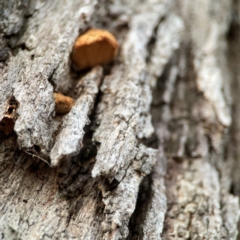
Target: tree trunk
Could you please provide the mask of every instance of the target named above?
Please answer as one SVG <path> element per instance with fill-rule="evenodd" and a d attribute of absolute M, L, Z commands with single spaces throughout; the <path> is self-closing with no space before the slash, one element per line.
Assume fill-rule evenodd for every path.
<path fill-rule="evenodd" d="M 0 239 L 187 239 L 237 239 L 238 229 L 240 181 L 240 121 L 240 93 L 240 0 L 217 0 L 182 0 L 115 1 L 105 0 L 0 0 L 0 180 Z M 87 71 L 76 72 L 71 61 L 71 53 L 76 38 L 90 28 L 101 28 L 112 32 L 118 40 L 120 47 L 118 56 L 112 63 L 105 66 L 97 66 Z M 55 114 L 53 92 L 60 92 L 75 99 L 75 104 L 66 116 Z"/>

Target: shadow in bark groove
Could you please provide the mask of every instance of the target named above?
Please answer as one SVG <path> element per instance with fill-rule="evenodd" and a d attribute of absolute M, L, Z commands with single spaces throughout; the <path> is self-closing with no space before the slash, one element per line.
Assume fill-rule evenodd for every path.
<path fill-rule="evenodd" d="M 240 88 L 239 86 L 240 78 L 239 64 L 240 60 L 240 10 L 239 11 L 240 1 L 238 0 L 233 0 L 231 20 L 231 23 L 227 37 L 228 42 L 228 50 L 227 55 L 228 59 L 228 64 L 230 71 L 232 74 L 232 81 L 231 88 L 233 101 L 232 110 L 232 124 L 230 129 L 230 133 L 231 139 L 229 140 L 229 144 L 227 144 L 226 149 L 228 149 L 228 153 L 226 153 L 226 159 L 230 158 L 230 162 L 232 159 L 232 168 L 231 172 L 232 176 L 232 181 L 229 188 L 229 193 L 235 196 L 240 196 L 240 177 L 239 179 L 240 165 L 239 158 L 240 154 L 239 150 L 240 138 L 239 140 L 240 132 L 239 118 L 240 116 L 239 102 L 240 100 L 239 96 Z M 238 234 L 237 239 L 240 240 L 240 234 L 239 236 L 240 228 L 240 221 L 238 221 Z"/>
<path fill-rule="evenodd" d="M 232 169 L 233 175 L 233 180 L 230 191 L 233 194 L 239 196 L 240 194 L 240 182 L 239 173 L 240 169 L 239 158 L 240 154 L 239 149 L 240 138 L 239 140 L 240 131 L 239 118 L 240 114 L 239 103 L 240 100 L 239 95 L 240 89 L 239 85 L 240 77 L 239 79 L 240 74 L 239 69 L 240 56 L 239 52 L 240 46 L 240 13 L 238 7 L 240 3 L 238 0 L 233 0 L 233 6 L 232 21 L 229 29 L 228 36 L 228 64 L 231 71 L 233 80 L 231 85 L 232 89 L 233 104 L 232 107 L 232 115 L 233 123 L 230 129 L 231 137 L 230 143 L 227 147 L 231 149 L 230 154 L 232 153 L 235 160 L 234 165 Z"/>
<path fill-rule="evenodd" d="M 146 176 L 141 183 L 139 188 L 139 192 L 138 196 L 135 210 L 130 219 L 129 226 L 129 234 L 127 238 L 127 240 L 136 240 L 143 239 L 143 230 L 142 226 L 147 213 L 148 207 L 151 201 L 152 195 L 152 191 L 151 187 L 152 183 L 152 178 L 151 174 L 147 176 Z"/>

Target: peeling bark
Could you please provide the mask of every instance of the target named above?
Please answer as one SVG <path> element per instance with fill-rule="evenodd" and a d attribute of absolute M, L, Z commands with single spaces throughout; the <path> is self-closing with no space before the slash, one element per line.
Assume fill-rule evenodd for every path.
<path fill-rule="evenodd" d="M 78 0 L 74 1 L 0 0 L 0 183 L 0 239 L 194 239 L 237 239 L 239 214 L 239 127 L 238 118 L 240 111 L 238 104 L 239 100 L 240 22 L 240 0 L 226 0 L 212 1 L 208 0 L 188 1 L 158 0 L 140 1 Z M 75 68 L 71 60 L 73 44 L 77 37 L 91 27 L 109 30 L 117 37 L 120 47 L 119 55 L 112 63 L 79 72 Z M 75 104 L 66 116 L 55 114 L 53 92 L 60 92 L 75 99 Z"/>

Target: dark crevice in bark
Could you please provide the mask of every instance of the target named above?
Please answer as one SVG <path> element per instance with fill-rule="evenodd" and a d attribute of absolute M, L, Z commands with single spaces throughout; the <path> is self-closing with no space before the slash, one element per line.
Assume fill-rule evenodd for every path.
<path fill-rule="evenodd" d="M 53 86 L 53 91 L 55 91 L 56 87 L 57 87 L 55 82 L 53 81 L 53 77 L 59 65 L 57 66 L 53 69 L 51 74 L 50 74 L 48 78 L 48 82 Z M 34 59 L 34 55 L 31 55 L 31 59 L 33 60 Z"/>
<path fill-rule="evenodd" d="M 15 122 L 17 119 L 18 118 L 17 109 L 19 105 L 19 104 L 13 95 L 8 100 L 5 112 L 3 117 L 0 122 L 0 132 L 4 134 L 5 134 L 6 138 L 7 137 L 16 133 L 14 133 L 14 128 Z"/>
<path fill-rule="evenodd" d="M 231 74 L 232 79 L 231 88 L 233 101 L 232 108 L 232 124 L 230 128 L 230 140 L 226 147 L 229 153 L 227 157 L 232 161 L 231 165 L 232 171 L 231 169 L 232 181 L 229 188 L 229 193 L 235 196 L 240 196 L 240 176 L 239 178 L 240 165 L 239 161 L 240 157 L 239 147 L 240 141 L 239 136 L 240 130 L 239 119 L 240 115 L 239 102 L 240 101 L 239 94 L 240 90 L 239 86 L 240 78 L 239 64 L 240 60 L 240 8 L 239 10 L 240 4 L 240 0 L 233 0 L 232 12 L 231 19 L 231 24 L 228 33 L 227 38 L 228 42 L 228 51 L 227 55 L 228 59 L 228 64 Z M 238 234 L 237 239 L 240 240 L 240 221 L 238 221 Z"/>
<path fill-rule="evenodd" d="M 97 152 L 93 149 L 90 149 L 90 146 L 86 147 L 88 148 L 83 148 L 80 153 L 80 154 L 76 156 L 69 159 L 65 159 L 62 163 L 58 170 L 59 177 L 58 182 L 59 188 L 59 192 L 62 197 L 72 198 L 77 196 L 81 193 L 87 190 L 87 185 L 92 184 L 90 183 L 95 181 L 95 180 L 91 178 L 91 172 L 94 162 L 94 156 Z"/>
<path fill-rule="evenodd" d="M 154 109 L 161 109 L 166 103 L 164 102 L 163 95 L 164 92 L 166 87 L 166 83 L 168 79 L 169 74 L 171 65 L 171 61 L 169 61 L 166 65 L 162 74 L 158 79 L 157 82 L 156 86 L 153 90 L 153 99 L 151 104 L 152 112 L 153 110 Z M 158 123 L 158 119 L 156 119 L 156 123 Z M 161 116 L 161 114 L 158 115 Z M 154 119 L 154 116 L 153 117 Z"/>
<path fill-rule="evenodd" d="M 7 61 L 11 54 L 11 49 L 7 46 L 2 46 L 0 50 L 0 62 L 4 63 L 7 62 Z"/>
<path fill-rule="evenodd" d="M 84 199 L 90 198 L 97 199 L 98 204 L 96 208 L 96 213 L 100 217 L 101 215 L 97 213 L 102 213 L 104 207 L 103 203 L 101 199 L 101 193 L 97 186 L 103 182 L 103 179 L 94 179 L 91 177 L 91 173 L 93 166 L 95 162 L 95 157 L 97 153 L 97 148 L 92 142 L 92 137 L 93 133 L 91 129 L 91 125 L 84 127 L 85 134 L 83 141 L 83 147 L 78 155 L 73 157 L 69 157 L 62 160 L 60 165 L 57 170 L 58 176 L 57 180 L 59 195 L 65 199 L 69 202 L 69 206 L 67 222 L 67 226 L 69 225 L 70 221 L 74 220 L 78 215 L 84 205 Z"/>
<path fill-rule="evenodd" d="M 232 21 L 229 29 L 228 36 L 228 61 L 229 67 L 232 73 L 233 80 L 231 85 L 232 89 L 233 102 L 232 109 L 232 116 L 233 122 L 230 129 L 231 141 L 228 147 L 232 150 L 233 154 L 233 158 L 236 162 L 234 163 L 233 170 L 233 180 L 230 191 L 235 195 L 240 195 L 240 182 L 239 173 L 240 169 L 239 158 L 240 157 L 239 146 L 240 141 L 239 136 L 240 127 L 238 119 L 240 115 L 239 102 L 240 101 L 239 94 L 240 90 L 239 85 L 239 73 L 240 75 L 239 68 L 240 56 L 239 52 L 240 46 L 240 15 L 238 7 L 239 1 L 235 0 L 233 3 Z"/>
<path fill-rule="evenodd" d="M 61 164 L 57 170 L 57 177 L 56 182 L 58 187 L 58 191 L 59 197 L 65 199 L 69 205 L 68 210 L 68 216 L 66 220 L 66 228 L 69 226 L 70 222 L 77 218 L 78 215 L 85 203 L 84 204 L 85 199 L 89 199 L 93 198 L 93 199 L 101 197 L 97 188 L 98 181 L 91 178 L 91 170 L 94 163 L 94 157 L 88 154 L 86 158 L 86 154 L 82 153 L 87 149 L 83 149 L 78 156 L 73 157 L 65 160 Z M 98 201 L 99 205 L 96 211 L 101 211 L 102 202 L 100 198 Z M 91 154 L 95 155 L 94 153 Z"/>
<path fill-rule="evenodd" d="M 130 219 L 129 226 L 129 234 L 127 238 L 127 240 L 139 240 L 143 239 L 143 223 L 147 213 L 148 207 L 151 201 L 152 195 L 152 191 L 151 187 L 152 183 L 152 178 L 151 174 L 144 178 L 139 187 L 139 191 L 135 210 L 132 215 Z"/>
<path fill-rule="evenodd" d="M 154 29 L 151 37 L 147 45 L 147 50 L 148 54 L 146 58 L 146 63 L 148 64 L 150 60 L 152 53 L 153 50 L 157 39 L 156 36 L 158 29 L 161 24 L 165 19 L 165 16 L 164 16 L 160 18 Z"/>

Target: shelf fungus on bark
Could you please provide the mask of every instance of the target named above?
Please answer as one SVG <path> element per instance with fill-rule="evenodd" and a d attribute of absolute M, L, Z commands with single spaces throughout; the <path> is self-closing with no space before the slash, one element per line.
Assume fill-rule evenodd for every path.
<path fill-rule="evenodd" d="M 73 49 L 72 58 L 79 70 L 90 68 L 94 66 L 99 65 L 106 64 L 112 61 L 112 60 L 116 55 L 118 51 L 118 44 L 116 38 L 109 32 L 105 30 L 97 29 L 91 29 L 79 37 L 76 41 Z"/>
<path fill-rule="evenodd" d="M 56 114 L 65 114 L 69 113 L 71 109 L 74 104 L 74 99 L 73 99 L 70 97 L 64 95 L 60 93 L 54 93 L 55 109 Z"/>

